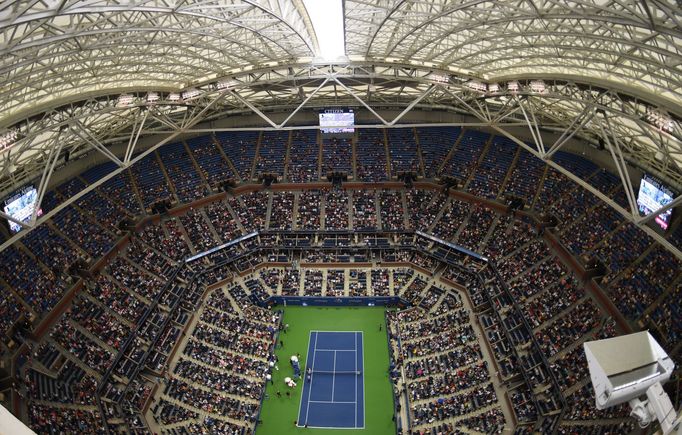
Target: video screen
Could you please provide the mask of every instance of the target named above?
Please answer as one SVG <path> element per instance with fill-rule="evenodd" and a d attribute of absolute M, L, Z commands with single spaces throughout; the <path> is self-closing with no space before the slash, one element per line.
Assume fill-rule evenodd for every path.
<path fill-rule="evenodd" d="M 653 177 L 645 174 L 641 180 L 639 192 L 637 200 L 638 207 L 640 214 L 645 216 L 666 205 L 673 201 L 673 192 Z M 664 231 L 669 227 L 672 215 L 672 208 L 654 218 L 656 222 Z"/>
<path fill-rule="evenodd" d="M 342 133 L 354 133 L 354 112 L 351 110 L 339 110 L 337 111 L 327 111 L 319 114 L 319 123 L 322 133 L 328 134 L 331 133 L 335 134 Z"/>
<path fill-rule="evenodd" d="M 32 186 L 27 186 L 4 201 L 4 212 L 15 219 L 22 222 L 29 222 L 37 202 L 37 190 Z M 17 233 L 23 228 L 16 223 L 8 220 L 9 227 L 12 232 Z M 38 210 L 37 216 L 42 215 L 42 210 Z"/>

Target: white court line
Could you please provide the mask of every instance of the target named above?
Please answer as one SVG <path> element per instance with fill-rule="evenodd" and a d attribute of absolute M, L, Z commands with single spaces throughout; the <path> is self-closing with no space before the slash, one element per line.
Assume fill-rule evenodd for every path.
<path fill-rule="evenodd" d="M 365 427 L 347 427 L 327 426 L 320 426 L 322 427 L 314 426 L 307 426 L 307 428 L 312 429 L 347 429 L 354 430 L 361 429 L 365 429 Z M 302 426 L 297 426 L 300 427 L 304 427 Z"/>
<path fill-rule="evenodd" d="M 303 391 L 302 391 L 300 404 L 299 405 L 299 411 L 297 415 L 297 420 L 299 416 L 300 418 L 303 403 L 304 397 Z M 313 331 L 312 330 L 309 334 L 309 340 L 307 348 L 307 353 L 309 350 L 310 344 L 312 339 L 312 335 Z M 304 379 L 303 389 L 305 386 L 305 378 Z M 306 354 L 306 359 L 308 356 L 308 354 Z M 298 423 L 300 422 L 297 422 L 297 426 L 299 426 Z M 310 361 L 306 361 L 307 364 Z M 309 397 L 310 395 L 310 389 L 309 391 Z"/>
<path fill-rule="evenodd" d="M 361 353 L 362 357 L 362 372 L 363 376 L 362 377 L 363 385 L 362 389 L 363 405 L 363 424 L 362 428 L 365 428 L 364 424 L 366 417 L 366 399 L 364 395 L 365 387 L 365 383 L 364 379 L 365 379 L 364 373 L 365 375 L 364 358 L 364 351 Z M 364 345 L 364 335 L 362 331 L 360 331 L 361 337 L 362 337 L 361 342 L 361 349 Z M 356 402 L 357 400 L 357 395 L 356 397 Z M 357 428 L 357 423 L 356 426 Z"/>
<path fill-rule="evenodd" d="M 335 381 L 335 377 L 336 371 L 335 373 L 336 361 L 336 352 L 334 352 L 333 369 L 332 389 L 331 400 L 333 403 L 334 399 Z"/>
<path fill-rule="evenodd" d="M 353 401 L 323 401 L 311 400 L 308 402 L 314 403 L 318 403 L 337 404 L 354 404 L 358 402 Z"/>
<path fill-rule="evenodd" d="M 344 331 L 336 330 L 310 330 L 310 332 L 315 332 L 334 333 L 347 333 L 360 332 L 362 331 L 357 331 L 347 330 L 349 331 L 342 330 Z"/>
<path fill-rule="evenodd" d="M 356 406 L 354 408 L 354 426 L 357 427 L 357 416 L 358 412 L 357 405 L 357 378 L 355 378 L 354 381 L 354 392 L 355 390 L 354 397 L 356 402 Z M 354 370 L 357 374 L 357 354 L 356 352 L 354 359 Z M 357 333 L 358 332 L 354 333 L 355 350 L 357 353 Z"/>
<path fill-rule="evenodd" d="M 315 349 L 318 351 L 337 352 L 356 352 L 356 350 L 354 349 L 350 350 L 352 349 L 344 350 L 346 349 Z"/>
<path fill-rule="evenodd" d="M 315 335 L 315 339 L 313 351 L 313 356 L 311 366 L 311 370 L 313 371 L 310 376 L 310 378 L 308 400 L 305 419 L 307 425 L 307 423 L 309 413 L 310 397 L 312 393 L 313 382 L 314 370 L 315 357 L 317 338 L 319 334 L 317 332 Z M 304 386 L 305 384 L 305 379 L 304 381 Z"/>

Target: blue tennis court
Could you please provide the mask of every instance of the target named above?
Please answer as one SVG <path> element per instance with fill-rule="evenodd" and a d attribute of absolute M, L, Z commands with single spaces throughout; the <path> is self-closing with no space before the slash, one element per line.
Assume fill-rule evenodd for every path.
<path fill-rule="evenodd" d="M 306 362 L 307 366 L 303 372 L 304 382 L 297 424 L 301 427 L 306 425 L 310 428 L 330 428 L 359 429 L 364 428 L 364 388 L 363 337 L 362 332 L 311 331 Z M 312 370 L 311 376 L 307 376 L 308 367 Z"/>

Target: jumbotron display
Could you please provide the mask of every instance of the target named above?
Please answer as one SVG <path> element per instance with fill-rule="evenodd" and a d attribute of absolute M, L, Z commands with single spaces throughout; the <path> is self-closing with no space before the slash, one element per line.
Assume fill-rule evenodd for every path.
<path fill-rule="evenodd" d="M 645 216 L 666 205 L 673 201 L 673 192 L 657 180 L 649 175 L 645 174 L 642 179 L 640 184 L 640 188 L 637 201 L 639 212 Z M 663 230 L 667 229 L 671 221 L 672 209 L 667 210 L 654 218 L 656 222 Z"/>
<path fill-rule="evenodd" d="M 25 223 L 29 221 L 36 206 L 37 200 L 37 191 L 34 186 L 27 186 L 22 189 L 4 201 L 4 212 L 8 215 L 17 220 Z M 15 222 L 8 220 L 9 227 L 12 232 L 16 233 L 20 231 L 22 227 Z M 38 216 L 42 215 L 42 210 L 39 209 L 37 214 Z"/>
<path fill-rule="evenodd" d="M 354 133 L 355 113 L 351 110 L 335 110 L 331 109 L 319 114 L 319 123 L 322 133 L 328 134 L 349 133 Z"/>

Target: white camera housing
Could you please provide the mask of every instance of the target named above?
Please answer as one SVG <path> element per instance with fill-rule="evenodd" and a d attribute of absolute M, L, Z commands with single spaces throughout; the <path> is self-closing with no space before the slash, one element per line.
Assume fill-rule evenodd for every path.
<path fill-rule="evenodd" d="M 631 408 L 631 416 L 637 419 L 643 428 L 656 418 L 660 422 L 662 434 L 670 434 L 680 423 L 680 418 L 676 419 L 676 412 L 662 386 L 671 377 L 675 364 L 649 332 L 645 331 L 623 336 L 583 343 L 596 401 L 596 408 L 600 410 L 627 402 Z M 682 433 L 682 427 L 679 427 L 678 433 Z"/>
<path fill-rule="evenodd" d="M 596 397 L 596 407 L 601 410 L 630 400 L 644 395 L 649 387 L 657 382 L 664 384 L 670 377 L 674 368 L 674 363 L 648 331 L 636 333 L 612 338 L 583 343 L 592 382 Z"/>

